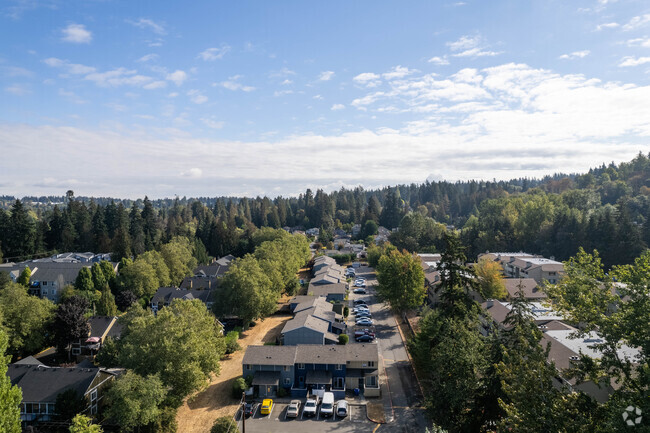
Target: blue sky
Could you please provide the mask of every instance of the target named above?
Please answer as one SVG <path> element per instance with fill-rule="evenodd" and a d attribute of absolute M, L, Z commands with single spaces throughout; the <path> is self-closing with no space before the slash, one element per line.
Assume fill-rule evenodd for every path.
<path fill-rule="evenodd" d="M 525 1 L 332 1 L 144 2 L 100 0 L 6 0 L 0 4 L 0 178 L 0 194 L 61 194 L 70 187 L 78 195 L 141 197 L 296 194 L 308 187 L 330 189 L 359 185 L 370 187 L 429 179 L 496 179 L 581 171 L 603 162 L 626 160 L 650 149 L 650 3 L 641 0 Z"/>

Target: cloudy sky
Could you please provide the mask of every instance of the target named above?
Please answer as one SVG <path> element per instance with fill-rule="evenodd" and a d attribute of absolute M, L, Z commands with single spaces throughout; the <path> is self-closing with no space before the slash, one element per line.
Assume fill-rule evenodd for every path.
<path fill-rule="evenodd" d="M 431 179 L 498 179 L 582 171 L 604 162 L 629 160 L 640 151 L 650 152 L 650 4 L 645 0 L 341 1 L 228 1 L 3 0 L 0 11 L 0 194 L 22 195 L 61 194 L 72 188 L 77 195 L 140 197 L 295 194 L 308 187 L 332 189 L 360 184 L 369 187 Z"/>

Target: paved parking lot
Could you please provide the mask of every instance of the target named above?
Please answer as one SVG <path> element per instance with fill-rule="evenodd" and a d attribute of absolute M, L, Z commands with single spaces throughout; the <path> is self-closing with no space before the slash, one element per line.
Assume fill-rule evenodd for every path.
<path fill-rule="evenodd" d="M 245 423 L 247 432 L 265 432 L 304 433 L 305 431 L 314 432 L 328 432 L 332 431 L 341 432 L 370 432 L 377 426 L 367 419 L 365 406 L 349 406 L 350 413 L 348 417 L 342 418 L 335 415 L 329 418 L 324 418 L 320 413 L 320 407 L 315 417 L 305 417 L 301 406 L 299 418 L 286 418 L 286 409 L 289 403 L 275 403 L 272 412 L 268 415 L 260 415 L 261 404 L 259 402 L 255 404 L 254 414 L 249 418 L 245 420 Z M 236 416 L 241 431 L 242 428 L 241 411 Z M 303 404 L 305 400 L 301 400 Z"/>

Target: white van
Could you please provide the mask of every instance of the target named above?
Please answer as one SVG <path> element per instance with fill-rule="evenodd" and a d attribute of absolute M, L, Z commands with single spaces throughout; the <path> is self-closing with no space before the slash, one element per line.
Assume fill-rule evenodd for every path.
<path fill-rule="evenodd" d="M 333 415 L 334 411 L 334 394 L 331 392 L 325 392 L 322 399 L 321 407 L 320 412 L 323 417 L 329 417 Z"/>

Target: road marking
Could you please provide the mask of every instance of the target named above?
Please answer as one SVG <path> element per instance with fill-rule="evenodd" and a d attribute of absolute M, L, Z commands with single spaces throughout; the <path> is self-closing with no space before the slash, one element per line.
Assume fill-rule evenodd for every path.
<path fill-rule="evenodd" d="M 378 430 L 377 429 L 382 425 L 378 423 L 373 430 L 373 433 L 374 433 Z"/>

